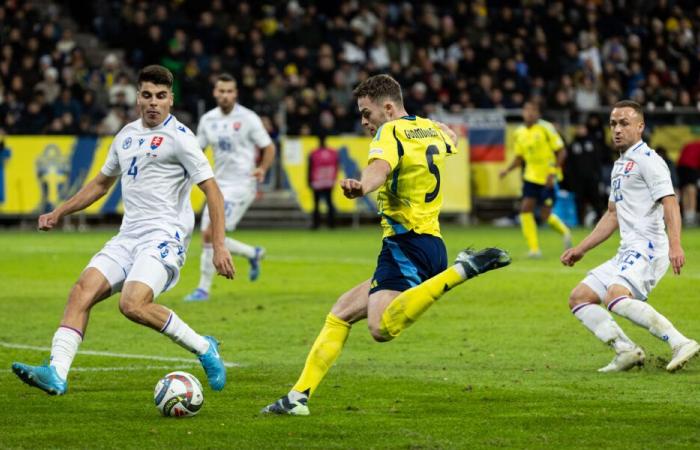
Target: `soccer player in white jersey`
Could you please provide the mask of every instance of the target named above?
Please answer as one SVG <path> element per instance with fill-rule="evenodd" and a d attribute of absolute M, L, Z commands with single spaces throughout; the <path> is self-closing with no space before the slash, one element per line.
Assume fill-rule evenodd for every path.
<path fill-rule="evenodd" d="M 617 372 L 643 365 L 645 357 L 644 351 L 628 338 L 611 316 L 610 311 L 628 319 L 669 344 L 672 351 L 672 358 L 665 369 L 671 372 L 679 369 L 700 351 L 700 345 L 682 334 L 662 315 L 646 302 L 649 294 L 671 265 L 675 274 L 679 274 L 686 260 L 681 244 L 681 223 L 679 207 L 671 181 L 669 169 L 663 159 L 643 141 L 644 119 L 640 104 L 625 99 L 615 104 L 610 116 L 610 125 L 614 146 L 620 153 L 620 157 L 615 163 L 611 177 L 611 190 L 608 209 L 594 229 L 581 243 L 561 254 L 561 262 L 570 267 L 583 258 L 584 254 L 606 240 L 619 228 L 621 237 L 621 243 L 616 256 L 590 271 L 583 281 L 572 290 L 568 301 L 572 312 L 596 337 L 613 348 L 617 354 L 609 365 L 601 368 L 598 372 Z"/>
<path fill-rule="evenodd" d="M 235 273 L 231 257 L 224 244 L 224 212 L 223 197 L 214 178 L 214 174 L 193 133 L 169 113 L 173 102 L 173 76 L 165 67 L 152 65 L 145 67 L 138 75 L 138 103 L 141 119 L 128 124 L 115 136 L 106 161 L 99 174 L 72 197 L 53 211 L 39 217 L 38 226 L 40 230 L 50 231 L 64 216 L 84 209 L 105 195 L 120 176 L 125 213 L 119 232 L 90 261 L 70 293 L 61 323 L 53 338 L 50 365 L 34 366 L 18 363 L 12 365 L 13 372 L 26 383 L 53 395 L 65 395 L 69 369 L 86 330 L 90 311 L 94 305 L 120 290 L 119 307 L 121 312 L 131 320 L 161 332 L 186 349 L 198 355 L 213 390 L 222 390 L 226 380 L 225 366 L 218 350 L 218 342 L 212 337 L 199 335 L 172 311 L 154 302 L 155 297 L 176 285 L 194 226 L 194 215 L 189 199 L 192 184 L 197 184 L 206 196 L 212 224 L 213 246 L 213 263 L 219 274 L 231 279 Z"/>
<path fill-rule="evenodd" d="M 213 93 L 218 106 L 202 115 L 196 132 L 201 148 L 212 145 L 215 164 L 215 177 L 224 195 L 226 231 L 233 231 L 255 198 L 257 191 L 257 182 L 262 182 L 275 156 L 275 147 L 261 120 L 255 112 L 237 103 L 237 89 L 235 80 L 230 74 L 220 74 L 217 79 Z M 201 301 L 208 300 L 215 268 L 212 264 L 212 231 L 205 207 L 201 224 L 203 243 L 203 249 L 200 262 L 200 284 L 192 293 L 185 297 L 185 301 Z M 255 281 L 260 275 L 260 262 L 265 252 L 263 248 L 249 245 L 234 239 L 227 237 L 224 244 L 232 254 L 246 257 L 250 264 L 249 280 Z M 261 152 L 260 162 L 256 165 L 257 151 Z"/>

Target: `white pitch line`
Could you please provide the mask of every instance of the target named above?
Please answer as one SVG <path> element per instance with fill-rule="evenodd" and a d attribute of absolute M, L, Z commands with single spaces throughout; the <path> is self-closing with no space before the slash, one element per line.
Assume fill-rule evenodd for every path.
<path fill-rule="evenodd" d="M 111 367 L 75 367 L 71 368 L 70 372 L 107 372 L 130 371 L 157 370 L 169 370 L 173 371 L 183 368 L 180 366 L 165 366 L 150 365 L 146 366 L 133 366 Z M 6 370 L 0 370 L 0 373 L 12 373 L 12 370 L 8 369 Z M 192 362 L 192 366 L 199 364 Z"/>
<path fill-rule="evenodd" d="M 97 356 L 102 356 L 115 358 L 134 359 L 139 359 L 157 361 L 182 362 L 185 363 L 195 363 L 191 358 L 166 357 L 149 355 L 128 354 L 99 351 L 81 350 L 83 351 L 78 351 L 78 354 Z M 0 347 L 20 349 L 37 351 L 48 352 L 52 351 L 50 347 L 43 347 L 12 343 L 8 342 L 0 341 Z M 241 367 L 240 363 L 226 362 L 223 364 L 227 367 Z"/>

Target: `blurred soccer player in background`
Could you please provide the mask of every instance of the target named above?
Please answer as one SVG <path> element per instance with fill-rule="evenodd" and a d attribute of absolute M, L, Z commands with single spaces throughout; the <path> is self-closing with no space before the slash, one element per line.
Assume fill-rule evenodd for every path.
<path fill-rule="evenodd" d="M 217 107 L 204 114 L 200 120 L 197 130 L 197 138 L 202 149 L 211 144 L 214 154 L 215 176 L 224 196 L 226 231 L 233 231 L 255 198 L 257 191 L 257 183 L 263 181 L 267 172 L 275 157 L 275 147 L 260 118 L 255 112 L 237 103 L 237 87 L 235 79 L 230 74 L 220 74 L 217 79 L 213 93 Z M 212 263 L 212 230 L 205 206 L 201 223 L 203 247 L 200 263 L 200 285 L 184 299 L 187 301 L 201 301 L 208 300 L 214 275 L 216 271 Z M 252 246 L 226 236 L 225 241 L 226 248 L 233 254 L 247 258 L 250 264 L 249 280 L 254 281 L 260 276 L 260 264 L 265 252 L 264 248 Z M 260 163 L 256 165 L 257 151 L 261 151 Z"/>
<path fill-rule="evenodd" d="M 552 209 L 555 199 L 555 182 L 562 177 L 562 167 L 565 157 L 564 143 L 552 124 L 540 118 L 539 106 L 531 101 L 525 103 L 523 107 L 523 116 L 524 124 L 516 129 L 513 137 L 515 158 L 507 168 L 501 171 L 500 178 L 504 177 L 512 170 L 525 164 L 520 215 L 521 228 L 527 242 L 530 257 L 537 258 L 541 256 L 541 251 L 539 246 L 535 209 L 539 204 L 541 220 L 546 222 L 554 229 L 563 236 L 566 249 L 571 246 L 571 232 L 558 216 L 552 213 Z"/>

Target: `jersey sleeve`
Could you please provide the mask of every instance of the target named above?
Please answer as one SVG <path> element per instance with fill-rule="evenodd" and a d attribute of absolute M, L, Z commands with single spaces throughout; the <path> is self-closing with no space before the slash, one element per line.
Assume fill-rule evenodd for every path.
<path fill-rule="evenodd" d="M 192 183 L 197 184 L 214 177 L 213 171 L 196 138 L 192 133 L 189 131 L 178 136 L 179 142 L 181 147 L 181 151 L 177 153 L 177 158 L 191 177 Z"/>
<path fill-rule="evenodd" d="M 115 138 L 109 148 L 107 157 L 103 166 L 101 169 L 101 173 L 106 176 L 111 177 L 116 177 L 120 175 L 121 169 L 119 164 L 119 160 L 116 148 L 117 139 Z"/>
<path fill-rule="evenodd" d="M 662 198 L 671 195 L 675 195 L 669 169 L 665 161 L 654 152 L 648 156 L 644 155 L 638 159 L 638 163 L 641 173 L 654 201 L 657 201 Z"/>
<path fill-rule="evenodd" d="M 198 124 L 197 130 L 196 134 L 198 143 L 201 149 L 203 150 L 207 147 L 209 143 L 207 138 L 203 120 L 200 120 Z"/>
<path fill-rule="evenodd" d="M 377 131 L 374 138 L 370 144 L 370 148 L 368 156 L 368 164 L 377 159 L 385 160 L 390 166 L 392 170 L 398 165 L 400 157 L 399 153 L 401 145 L 395 135 L 395 125 L 382 125 Z"/>
<path fill-rule="evenodd" d="M 256 115 L 252 115 L 251 118 L 252 125 L 251 138 L 252 142 L 259 148 L 266 147 L 272 143 L 272 140 L 264 126 L 261 119 Z"/>

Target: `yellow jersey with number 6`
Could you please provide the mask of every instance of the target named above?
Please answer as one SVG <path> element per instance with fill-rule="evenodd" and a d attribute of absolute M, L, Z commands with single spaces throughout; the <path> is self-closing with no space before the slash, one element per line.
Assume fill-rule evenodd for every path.
<path fill-rule="evenodd" d="M 431 120 L 415 116 L 406 116 L 386 123 L 379 128 L 370 146 L 368 162 L 380 159 L 387 162 L 392 168 L 386 182 L 378 190 L 377 199 L 378 213 L 382 216 L 383 238 L 412 231 L 419 234 L 428 234 L 441 237 L 438 217 L 443 201 L 441 181 L 445 157 L 456 152 L 456 147 L 449 137 Z"/>

